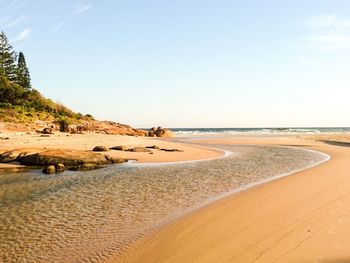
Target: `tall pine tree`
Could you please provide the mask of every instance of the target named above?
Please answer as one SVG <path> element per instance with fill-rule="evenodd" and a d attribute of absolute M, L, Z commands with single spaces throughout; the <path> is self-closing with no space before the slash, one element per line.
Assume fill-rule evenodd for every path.
<path fill-rule="evenodd" d="M 23 53 L 21 52 L 20 51 L 18 58 L 17 70 L 17 74 L 15 82 L 21 86 L 27 89 L 30 89 L 31 87 L 31 82 L 29 70 L 26 64 L 25 58 Z"/>
<path fill-rule="evenodd" d="M 15 63 L 17 55 L 16 54 L 12 47 L 9 43 L 7 38 L 3 30 L 0 34 L 0 75 L 4 76 L 11 81 L 15 81 L 17 76 L 17 68 Z"/>

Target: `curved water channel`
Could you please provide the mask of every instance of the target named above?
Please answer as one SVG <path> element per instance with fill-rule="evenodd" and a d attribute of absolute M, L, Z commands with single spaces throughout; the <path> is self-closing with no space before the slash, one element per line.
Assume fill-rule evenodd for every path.
<path fill-rule="evenodd" d="M 44 175 L 38 171 L 31 171 L 16 173 L 0 173 L 0 262 L 102 262 L 109 257 L 120 253 L 129 246 L 130 242 L 151 232 L 162 225 L 217 198 L 240 188 L 281 175 L 289 174 L 301 169 L 315 165 L 326 160 L 327 156 L 320 153 L 294 148 L 263 146 L 239 146 L 217 145 L 214 147 L 235 153 L 224 158 L 207 161 L 164 165 L 114 165 L 103 169 L 86 172 L 67 172 L 56 175 Z"/>

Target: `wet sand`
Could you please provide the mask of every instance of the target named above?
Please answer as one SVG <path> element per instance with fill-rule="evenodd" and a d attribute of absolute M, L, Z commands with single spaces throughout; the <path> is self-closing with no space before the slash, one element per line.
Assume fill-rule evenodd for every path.
<path fill-rule="evenodd" d="M 220 200 L 181 218 L 173 223 L 162 229 L 146 240 L 137 241 L 122 258 L 111 262 L 349 262 L 350 256 L 350 147 L 337 146 L 315 141 L 288 137 L 274 137 L 268 138 L 250 137 L 242 138 L 205 141 L 208 143 L 216 143 L 246 145 L 264 145 L 293 146 L 320 151 L 330 155 L 332 159 L 317 166 L 277 180 L 251 188 Z"/>

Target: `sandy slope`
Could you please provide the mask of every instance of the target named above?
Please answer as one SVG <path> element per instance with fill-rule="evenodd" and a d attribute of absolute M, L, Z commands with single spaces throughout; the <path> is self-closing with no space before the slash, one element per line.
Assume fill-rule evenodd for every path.
<path fill-rule="evenodd" d="M 221 200 L 180 219 L 156 233 L 151 239 L 139 241 L 121 258 L 117 262 L 254 262 L 350 262 L 350 147 L 344 147 L 334 146 L 308 140 L 279 137 L 280 138 L 246 138 L 231 140 L 224 140 L 220 143 L 284 145 L 291 145 L 318 150 L 331 155 L 331 160 L 313 168 L 250 189 Z"/>

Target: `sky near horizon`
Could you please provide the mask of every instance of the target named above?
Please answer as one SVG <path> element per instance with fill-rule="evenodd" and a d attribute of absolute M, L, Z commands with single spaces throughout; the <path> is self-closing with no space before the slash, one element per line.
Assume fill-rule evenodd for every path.
<path fill-rule="evenodd" d="M 350 1 L 330 0 L 284 0 L 249 0 L 245 1 L 225 0 L 124 1 L 114 0 L 0 0 L 0 30 L 4 30 L 16 51 L 23 51 L 30 69 L 33 86 L 45 95 L 79 112 L 92 114 L 97 118 L 117 121 L 139 127 L 163 126 L 168 127 L 231 127 L 350 126 Z"/>

